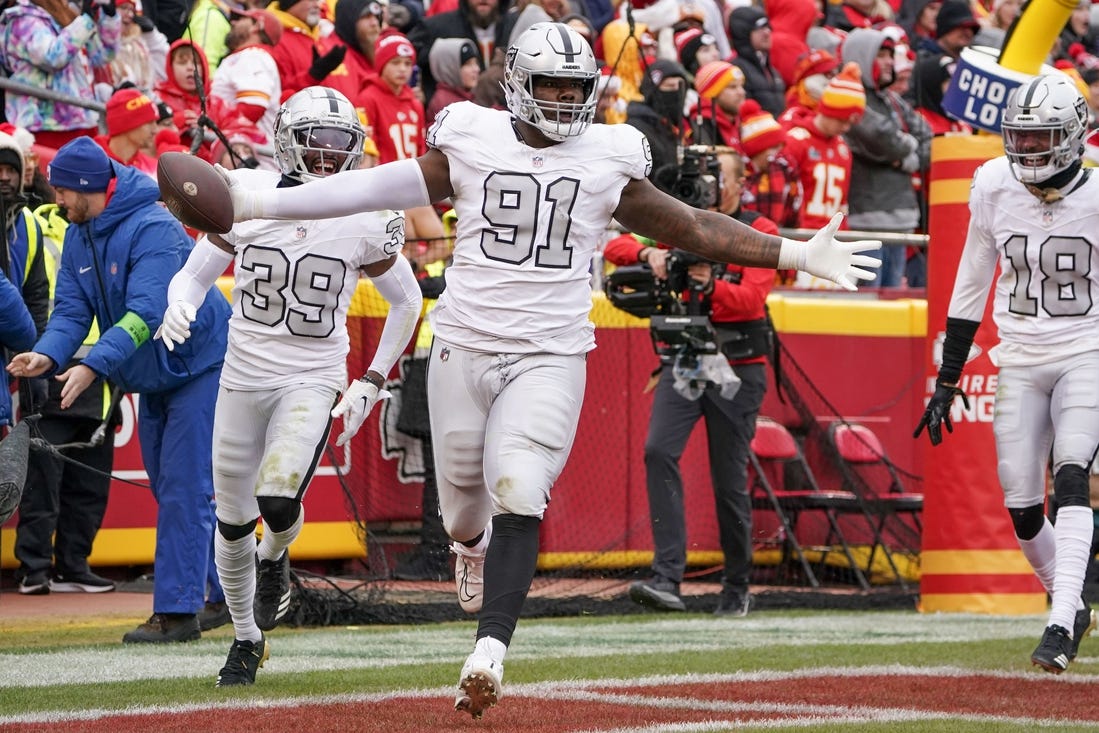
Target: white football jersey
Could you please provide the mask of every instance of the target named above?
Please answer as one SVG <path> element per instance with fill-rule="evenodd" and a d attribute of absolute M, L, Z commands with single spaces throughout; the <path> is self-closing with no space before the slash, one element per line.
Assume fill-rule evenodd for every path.
<path fill-rule="evenodd" d="M 210 93 L 222 99 L 230 106 L 245 103 L 267 108 L 264 114 L 256 123 L 256 127 L 266 135 L 269 145 L 273 140 L 275 118 L 279 108 L 282 88 L 276 63 L 265 47 L 249 46 L 228 55 L 222 60 L 212 77 Z"/>
<path fill-rule="evenodd" d="M 1007 157 L 1000 157 L 984 163 L 974 174 L 970 195 L 970 226 L 958 269 L 948 313 L 950 317 L 981 321 L 989 289 L 999 263 L 1000 273 L 995 285 L 993 315 L 1001 340 L 991 355 L 998 366 L 1046 363 L 1088 350 L 1099 349 L 1099 249 L 1099 176 L 1092 170 L 1087 180 L 1060 201 L 1044 204 L 1013 177 Z"/>
<path fill-rule="evenodd" d="M 300 221 L 254 220 L 236 224 L 223 238 L 235 247 L 234 282 L 227 352 L 220 381 L 228 389 L 253 390 L 277 388 L 305 381 L 331 384 L 342 390 L 346 384 L 346 359 L 350 349 L 345 317 L 359 281 L 360 268 L 399 253 L 404 243 L 404 221 L 402 213 L 378 210 L 340 218 Z M 231 174 L 250 189 L 272 189 L 281 178 L 277 172 L 235 169 Z"/>
<path fill-rule="evenodd" d="M 589 318 L 591 306 L 590 264 L 594 253 L 618 205 L 621 192 L 630 180 L 646 178 L 652 162 L 644 135 L 633 127 L 592 124 L 584 134 L 546 148 L 534 148 L 524 144 L 513 126 L 511 112 L 487 109 L 467 101 L 450 105 L 441 112 L 427 135 L 427 143 L 448 157 L 458 235 L 451 265 L 446 272 L 446 289 L 432 312 L 432 326 L 440 340 L 477 352 L 578 354 L 594 349 L 594 327 Z"/>

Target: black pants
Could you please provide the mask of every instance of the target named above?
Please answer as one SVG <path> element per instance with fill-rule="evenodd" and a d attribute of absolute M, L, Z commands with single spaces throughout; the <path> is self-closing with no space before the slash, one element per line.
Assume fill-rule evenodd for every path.
<path fill-rule="evenodd" d="M 88 571 L 87 558 L 91 553 L 93 541 L 101 526 L 107 506 L 110 478 L 70 463 L 42 450 L 32 449 L 29 456 L 26 482 L 20 505 L 14 552 L 20 563 L 20 575 L 49 570 L 52 565 L 60 574 L 78 574 Z M 99 425 L 99 421 L 85 418 L 66 418 L 45 416 L 36 425 L 43 438 L 53 444 L 86 442 Z M 114 430 L 108 430 L 103 444 L 95 448 L 65 449 L 63 455 L 108 475 L 113 468 Z"/>
<path fill-rule="evenodd" d="M 752 564 L 751 503 L 747 487 L 748 450 L 755 431 L 755 423 L 767 387 L 765 364 L 748 364 L 733 368 L 743 382 L 732 400 L 722 399 L 715 388 L 707 389 L 697 401 L 688 400 L 675 391 L 671 366 L 665 366 L 655 391 L 649 430 L 645 446 L 647 486 L 654 546 L 653 574 L 676 583 L 681 582 L 685 571 L 687 543 L 682 480 L 679 462 L 689 437 L 700 417 L 706 420 L 711 477 L 721 546 L 724 556 L 724 584 L 728 587 L 747 589 Z"/>

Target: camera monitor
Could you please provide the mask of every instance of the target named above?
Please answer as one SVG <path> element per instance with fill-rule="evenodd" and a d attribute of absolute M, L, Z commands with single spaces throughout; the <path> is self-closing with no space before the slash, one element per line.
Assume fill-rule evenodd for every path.
<path fill-rule="evenodd" d="M 706 316 L 652 315 L 650 323 L 650 333 L 656 353 L 662 356 L 689 352 L 693 354 L 715 354 L 719 352 L 715 330 Z"/>

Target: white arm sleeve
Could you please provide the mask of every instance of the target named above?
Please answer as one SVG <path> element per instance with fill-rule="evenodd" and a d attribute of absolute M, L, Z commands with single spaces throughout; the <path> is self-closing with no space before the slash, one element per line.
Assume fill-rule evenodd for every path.
<path fill-rule="evenodd" d="M 376 350 L 368 370 L 387 376 L 411 339 L 422 308 L 422 295 L 408 260 L 399 254 L 392 267 L 381 275 L 371 278 L 374 285 L 390 306 Z"/>
<path fill-rule="evenodd" d="M 180 301 L 186 302 L 197 308 L 202 305 L 208 291 L 233 260 L 234 255 L 219 248 L 204 235 L 198 239 L 182 269 L 171 279 L 167 293 L 167 302 L 171 304 Z"/>
<path fill-rule="evenodd" d="M 258 193 L 252 218 L 283 219 L 316 219 L 340 217 L 362 212 L 389 209 L 399 210 L 430 205 L 431 201 L 420 165 L 415 159 L 405 159 L 368 169 L 348 171 L 290 188 L 271 189 Z"/>

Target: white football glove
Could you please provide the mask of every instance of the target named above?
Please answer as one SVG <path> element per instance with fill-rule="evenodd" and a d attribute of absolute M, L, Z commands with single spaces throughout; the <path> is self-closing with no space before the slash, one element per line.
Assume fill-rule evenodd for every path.
<path fill-rule="evenodd" d="M 234 211 L 234 222 L 240 222 L 263 217 L 258 193 L 247 189 L 232 176 L 229 171 L 219 164 L 214 164 L 214 169 L 225 182 L 228 188 Z"/>
<path fill-rule="evenodd" d="M 183 344 L 191 336 L 190 325 L 196 318 L 196 308 L 191 304 L 181 300 L 170 304 L 164 314 L 161 325 L 154 334 L 154 339 L 161 339 L 169 351 L 174 351 L 176 344 Z"/>
<path fill-rule="evenodd" d="M 882 243 L 878 240 L 862 240 L 847 242 L 837 240 L 833 237 L 844 216 L 842 212 L 837 212 L 832 218 L 827 226 L 820 230 L 806 243 L 799 253 L 798 269 L 815 276 L 831 280 L 847 290 L 852 291 L 857 290 L 856 281 L 873 279 L 877 268 L 882 264 L 880 259 L 854 253 L 862 251 L 880 250 Z"/>
<path fill-rule="evenodd" d="M 336 446 L 344 446 L 358 431 L 376 403 L 381 400 L 391 397 L 391 393 L 384 389 L 380 389 L 375 385 L 362 379 L 351 382 L 341 399 L 331 412 L 332 418 L 343 418 L 344 429 L 336 441 Z"/>

